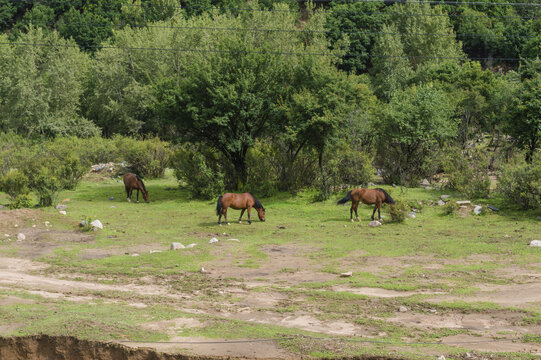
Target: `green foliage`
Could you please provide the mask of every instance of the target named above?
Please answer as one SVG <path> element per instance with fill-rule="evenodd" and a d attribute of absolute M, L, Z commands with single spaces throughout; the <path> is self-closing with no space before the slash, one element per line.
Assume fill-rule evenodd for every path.
<path fill-rule="evenodd" d="M 531 164 L 527 164 L 511 165 L 504 168 L 500 176 L 497 189 L 504 197 L 510 205 L 515 205 L 523 209 L 538 209 L 541 205 L 541 162 L 535 161 Z"/>
<path fill-rule="evenodd" d="M 410 209 L 406 202 L 405 202 L 401 199 L 395 199 L 395 204 L 393 205 L 389 205 L 388 207 L 391 218 L 391 221 L 400 223 L 405 221 L 407 217 L 407 214 Z"/>
<path fill-rule="evenodd" d="M 32 172 L 30 182 L 31 186 L 36 192 L 38 196 L 39 200 L 39 206 L 45 207 L 53 205 L 56 201 L 59 191 L 61 190 L 59 178 L 54 175 L 56 175 L 53 170 L 45 167 L 38 168 L 32 168 L 27 170 Z"/>
<path fill-rule="evenodd" d="M 13 169 L 6 174 L 0 178 L 0 190 L 6 193 L 11 199 L 15 199 L 18 195 L 24 195 L 29 193 L 29 181 L 25 174 L 19 170 Z"/>
<path fill-rule="evenodd" d="M 471 199 L 487 197 L 490 191 L 490 180 L 488 176 L 488 162 L 485 154 L 481 152 L 482 150 L 471 149 L 462 151 L 457 148 L 449 148 L 445 150 L 446 155 L 443 164 L 443 169 L 447 177 L 447 181 L 444 187 L 455 190 Z"/>
<path fill-rule="evenodd" d="M 8 205 L 9 209 L 13 209 L 28 208 L 32 206 L 32 200 L 29 194 L 20 194 L 14 198 L 11 198 L 9 203 Z"/>
<path fill-rule="evenodd" d="M 177 149 L 174 153 L 171 162 L 172 167 L 175 171 L 175 175 L 179 182 L 186 187 L 192 196 L 196 198 L 209 199 L 215 198 L 223 193 L 225 188 L 224 179 L 224 173 L 218 164 L 219 155 L 214 152 L 208 150 L 204 152 L 192 145 L 188 144 Z"/>
<path fill-rule="evenodd" d="M 274 150 L 269 142 L 258 141 L 249 151 L 247 155 L 247 162 L 248 180 L 245 188 L 260 197 L 269 197 L 275 194 L 277 190 L 278 177 L 279 175 L 277 169 L 271 165 Z"/>
<path fill-rule="evenodd" d="M 458 213 L 459 207 L 460 206 L 453 201 L 448 201 L 446 204 L 441 207 L 443 211 L 443 215 L 455 215 Z"/>
<path fill-rule="evenodd" d="M 153 138 L 142 140 L 137 140 L 132 138 L 116 136 L 113 140 L 117 149 L 123 156 L 135 173 L 143 177 L 148 177 L 152 178 L 163 177 L 165 170 L 169 163 L 171 154 L 168 143 L 160 140 L 157 138 Z"/>

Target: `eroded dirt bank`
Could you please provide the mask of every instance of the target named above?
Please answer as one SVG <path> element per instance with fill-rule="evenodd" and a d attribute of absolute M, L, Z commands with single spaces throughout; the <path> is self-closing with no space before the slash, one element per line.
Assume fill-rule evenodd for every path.
<path fill-rule="evenodd" d="M 250 359 L 245 357 L 236 357 L 196 356 L 177 354 L 169 354 L 160 352 L 147 348 L 130 348 L 120 344 L 81 340 L 73 337 L 65 336 L 58 336 L 38 335 L 40 336 L 16 337 L 0 337 L 0 360 L 48 360 L 52 359 L 57 360 L 197 360 L 210 359 L 214 360 L 237 359 Z M 374 356 L 370 357 L 356 357 L 350 359 L 367 360 L 396 360 L 400 358 L 394 358 Z"/>

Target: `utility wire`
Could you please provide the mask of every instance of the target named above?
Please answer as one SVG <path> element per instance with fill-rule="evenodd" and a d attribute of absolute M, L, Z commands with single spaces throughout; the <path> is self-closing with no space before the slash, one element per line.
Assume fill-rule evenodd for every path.
<path fill-rule="evenodd" d="M 406 3 L 402 0 L 310 0 L 310 2 L 319 3 L 334 3 L 332 2 L 341 3 L 379 3 L 386 4 L 390 3 L 409 4 L 419 4 L 442 5 L 475 5 L 498 6 L 530 6 L 537 7 L 541 6 L 541 3 L 510 3 L 488 2 L 474 2 L 446 1 L 436 1 L 408 0 Z M 305 0 L 288 0 L 286 1 L 301 2 L 308 2 Z"/>
<path fill-rule="evenodd" d="M 190 5 L 176 6 L 171 6 L 159 4 L 132 4 L 110 3 L 100 3 L 101 6 L 122 6 L 147 8 L 156 7 L 164 7 L 172 9 L 183 9 L 206 10 L 218 9 L 224 11 L 255 12 L 270 12 L 293 13 L 298 13 L 300 10 L 278 9 L 265 9 L 233 7 L 192 6 Z M 484 18 L 495 18 L 518 19 L 536 19 L 540 16 L 518 16 L 496 15 L 481 15 L 459 14 L 437 14 L 415 13 L 394 13 L 391 15 L 406 16 L 415 16 L 438 17 L 444 16 L 455 17 Z M 318 10 L 327 13 L 355 13 L 359 11 L 355 9 L 332 9 L 328 10 Z M 11 2 L 40 3 L 41 0 L 4 0 Z M 93 4 L 75 0 L 71 2 L 63 2 L 62 4 L 80 5 Z M 389 15 L 388 13 L 379 11 L 375 11 L 371 12 L 363 12 L 364 15 Z"/>
<path fill-rule="evenodd" d="M 245 54 L 264 54 L 277 55 L 300 56 L 338 56 L 332 53 L 326 52 L 314 53 L 316 52 L 293 52 L 271 51 L 247 50 L 228 50 L 206 49 L 189 49 L 134 47 L 129 47 L 80 45 L 57 44 L 9 42 L 0 42 L 0 45 L 22 46 L 71 48 L 116 49 L 124 50 L 145 51 L 182 52 L 218 53 Z M 537 60 L 533 58 L 513 58 L 491 57 L 475 57 L 471 58 L 465 57 L 427 56 L 382 56 L 367 54 L 346 54 L 341 57 L 349 57 L 392 58 L 408 58 L 429 59 L 452 60 L 483 60 L 506 61 Z"/>

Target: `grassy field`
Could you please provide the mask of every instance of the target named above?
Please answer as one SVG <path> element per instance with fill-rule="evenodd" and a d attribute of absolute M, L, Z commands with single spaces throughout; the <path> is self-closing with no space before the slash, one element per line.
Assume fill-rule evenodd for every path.
<path fill-rule="evenodd" d="M 214 201 L 193 201 L 168 172 L 165 179 L 146 181 L 151 203 L 126 203 L 123 185 L 116 179 L 85 181 L 74 191 L 62 192 L 60 202 L 67 205 L 67 216 L 52 208 L 20 211 L 0 211 L 6 217 L 0 229 L 6 235 L 0 246 L 2 259 L 18 259 L 40 265 L 23 270 L 28 282 L 0 284 L 0 335 L 69 334 L 85 339 L 135 341 L 177 341 L 175 347 L 164 349 L 203 353 L 198 347 L 179 344 L 185 339 L 274 339 L 274 357 L 380 355 L 418 359 L 444 354 L 449 358 L 463 358 L 466 352 L 481 359 L 487 351 L 501 359 L 534 358 L 541 353 L 541 250 L 527 246 L 530 241 L 541 237 L 539 211 L 524 212 L 505 207 L 498 198 L 478 200 L 474 204 L 494 204 L 502 209 L 497 213 L 485 210 L 477 216 L 467 209 L 460 214 L 445 215 L 436 202 L 445 191 L 384 187 L 392 196 L 417 208 L 416 218 L 393 224 L 385 208 L 383 226 L 369 227 L 371 207 L 360 206 L 361 223 L 349 223 L 349 206 L 335 205 L 341 194 L 326 202 L 313 202 L 314 193 L 282 194 L 261 200 L 266 209 L 267 222 L 237 223 L 239 211 L 229 210 L 230 226 L 218 227 Z M 84 234 L 77 224 L 84 219 L 100 219 L 105 229 Z M 170 243 L 196 244 L 193 248 L 170 251 Z M 14 234 L 24 228 L 30 234 L 25 241 L 15 241 Z M 351 271 L 352 277 L 340 277 L 340 273 Z M 451 193 L 451 201 L 463 199 Z M 212 236 L 221 240 L 209 245 Z"/>

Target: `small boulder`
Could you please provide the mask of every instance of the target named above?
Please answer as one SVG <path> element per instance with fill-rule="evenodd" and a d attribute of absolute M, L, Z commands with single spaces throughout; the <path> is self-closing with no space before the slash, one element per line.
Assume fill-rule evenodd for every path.
<path fill-rule="evenodd" d="M 471 201 L 467 200 L 462 200 L 464 201 L 456 201 L 456 204 L 459 205 L 467 205 L 471 204 Z"/>
<path fill-rule="evenodd" d="M 476 205 L 475 206 L 473 210 L 473 212 L 477 215 L 481 214 L 482 210 L 482 206 Z"/>
<path fill-rule="evenodd" d="M 208 273 L 210 272 L 203 267 L 201 267 L 200 272 L 201 273 Z"/>
<path fill-rule="evenodd" d="M 132 255 L 131 253 L 131 256 L 136 257 L 137 256 L 141 256 L 137 253 L 133 253 Z"/>
<path fill-rule="evenodd" d="M 427 180 L 426 178 L 422 180 L 420 184 L 423 186 L 428 186 L 430 185 L 430 181 L 429 183 L 428 178 Z"/>
<path fill-rule="evenodd" d="M 408 215 L 410 218 L 415 218 L 416 216 L 415 212 L 411 211 L 413 212 L 409 212 Z"/>
<path fill-rule="evenodd" d="M 541 240 L 532 240 L 529 245 L 532 247 L 540 247 L 541 249 Z"/>
<path fill-rule="evenodd" d="M 149 250 L 149 252 L 150 254 L 155 253 L 160 253 L 163 251 L 159 250 Z"/>
<path fill-rule="evenodd" d="M 445 356 L 442 355 L 438 357 L 437 360 L 446 360 Z"/>
<path fill-rule="evenodd" d="M 192 248 L 197 245 L 196 243 L 192 243 L 190 244 L 185 246 L 185 248 Z"/>
<path fill-rule="evenodd" d="M 95 229 L 103 229 L 103 225 L 100 220 L 95 220 L 90 223 L 90 225 Z"/>
<path fill-rule="evenodd" d="M 350 272 L 341 273 L 340 276 L 341 277 L 351 277 L 352 275 L 352 271 L 348 271 Z"/>
<path fill-rule="evenodd" d="M 26 236 L 22 233 L 18 233 L 17 236 L 17 241 L 24 241 L 26 238 Z"/>
<path fill-rule="evenodd" d="M 82 220 L 79 224 L 80 227 L 83 227 L 87 225 L 87 224 L 86 220 Z"/>
<path fill-rule="evenodd" d="M 376 221 L 378 220 L 374 220 L 370 222 L 369 223 L 368 225 L 372 227 L 375 227 L 383 225 L 380 223 L 382 222 Z"/>
<path fill-rule="evenodd" d="M 54 207 L 58 210 L 63 210 L 67 209 L 67 205 L 61 204 L 59 204 Z"/>
<path fill-rule="evenodd" d="M 439 205 L 437 206 L 444 206 L 446 204 L 445 201 L 444 201 L 440 199 L 437 204 Z"/>
<path fill-rule="evenodd" d="M 441 194 L 440 199 L 443 200 L 447 199 L 451 197 L 450 195 L 442 195 Z"/>
<path fill-rule="evenodd" d="M 212 237 L 209 241 L 209 244 L 216 243 L 219 241 L 218 239 L 213 237 L 213 239 Z"/>
<path fill-rule="evenodd" d="M 66 215 L 68 213 L 64 210 L 60 210 L 59 213 L 63 215 Z"/>
<path fill-rule="evenodd" d="M 487 205 L 487 208 L 495 212 L 499 211 L 499 208 L 496 207 L 491 205 Z"/>
<path fill-rule="evenodd" d="M 406 312 L 408 311 L 407 307 L 403 306 L 400 306 L 399 308 L 399 312 Z"/>
<path fill-rule="evenodd" d="M 178 242 L 172 242 L 170 248 L 170 250 L 174 250 L 183 249 L 186 247 L 184 245 Z"/>

